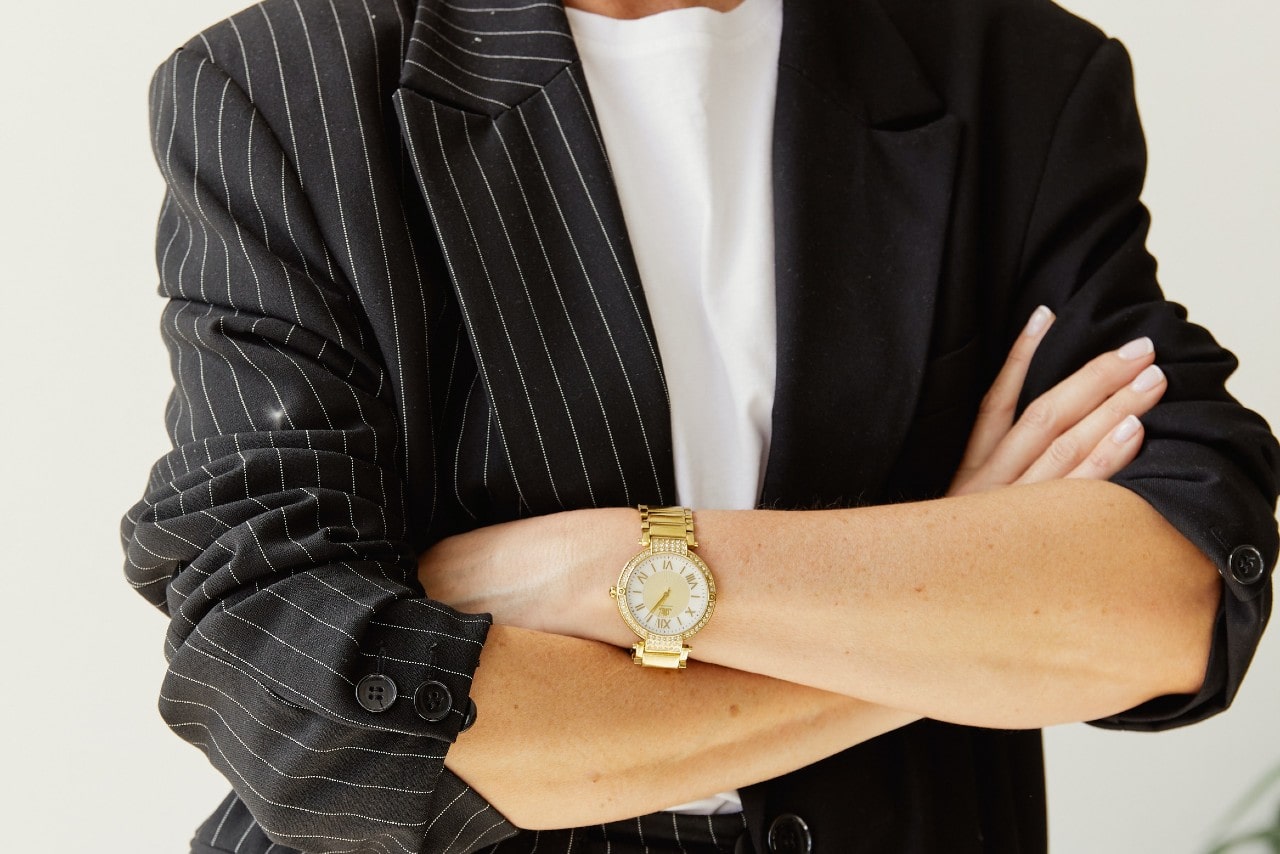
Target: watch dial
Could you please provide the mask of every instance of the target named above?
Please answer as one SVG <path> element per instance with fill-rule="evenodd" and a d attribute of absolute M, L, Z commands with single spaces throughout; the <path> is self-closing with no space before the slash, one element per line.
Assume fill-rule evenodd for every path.
<path fill-rule="evenodd" d="M 683 555 L 664 553 L 650 556 L 634 567 L 627 580 L 625 592 L 625 601 L 630 614 L 643 629 L 654 635 L 671 636 L 681 635 L 697 627 L 707 613 L 712 596 L 706 578 L 699 567 Z"/>

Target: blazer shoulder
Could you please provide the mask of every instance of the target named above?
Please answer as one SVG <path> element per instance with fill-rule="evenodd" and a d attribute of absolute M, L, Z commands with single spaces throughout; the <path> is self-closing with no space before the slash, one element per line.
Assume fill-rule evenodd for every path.
<path fill-rule="evenodd" d="M 356 80 L 361 88 L 374 82 L 380 88 L 397 86 L 400 69 L 413 28 L 414 0 L 262 0 L 201 29 L 172 51 L 156 69 L 157 74 L 180 52 L 191 52 L 210 61 L 245 91 L 250 101 L 267 115 L 288 107 L 288 102 L 309 99 L 317 107 L 316 95 L 336 94 Z"/>
<path fill-rule="evenodd" d="M 1086 48 L 1110 37 L 1101 27 L 1051 0 L 872 0 L 881 6 L 905 33 L 947 29 L 962 37 L 992 30 L 1002 30 L 1037 44 L 1055 44 L 1064 48 L 1076 45 Z"/>
<path fill-rule="evenodd" d="M 1089 60 L 1110 37 L 1100 26 L 1049 0 L 873 0 L 881 5 L 940 91 L 968 85 L 990 87 L 997 77 L 1015 77 L 1033 84 L 1042 95 L 1074 83 Z"/>

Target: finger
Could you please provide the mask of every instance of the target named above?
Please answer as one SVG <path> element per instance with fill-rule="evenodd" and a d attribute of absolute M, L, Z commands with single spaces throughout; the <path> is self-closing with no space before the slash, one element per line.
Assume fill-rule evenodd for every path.
<path fill-rule="evenodd" d="M 1133 460 L 1140 450 L 1145 433 L 1142 423 L 1137 416 L 1132 414 L 1127 416 L 1106 436 L 1100 441 L 1080 464 L 1064 477 L 1101 480 L 1109 478 L 1121 470 Z"/>
<path fill-rule="evenodd" d="M 1018 483 L 1037 482 L 1065 477 L 1096 451 L 1103 440 L 1129 417 L 1142 415 L 1154 406 L 1167 389 L 1167 380 L 1159 366 L 1152 364 L 1143 369 L 1134 380 L 1111 396 L 1077 424 L 1053 440 L 1048 448 L 1018 479 Z"/>
<path fill-rule="evenodd" d="M 960 472 L 980 467 L 1009 430 L 1012 424 L 1018 398 L 1033 354 L 1055 317 L 1051 310 L 1042 305 L 1034 311 L 1025 327 L 1014 343 L 1004 364 L 982 402 L 960 466 Z"/>
<path fill-rule="evenodd" d="M 1138 374 L 1154 361 L 1154 348 L 1150 338 L 1142 337 L 1129 342 L 1119 349 L 1101 354 L 1032 402 L 992 453 L 987 465 L 990 475 L 999 483 L 1009 483 L 1018 479 L 1049 449 L 1053 442 L 1082 420 L 1112 395 L 1134 380 Z"/>

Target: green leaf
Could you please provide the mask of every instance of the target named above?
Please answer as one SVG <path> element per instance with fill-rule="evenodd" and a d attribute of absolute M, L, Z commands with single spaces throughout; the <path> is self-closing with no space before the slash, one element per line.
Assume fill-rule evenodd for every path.
<path fill-rule="evenodd" d="M 1273 854 L 1280 854 L 1280 827 L 1275 827 L 1252 832 L 1224 841 L 1211 849 L 1206 854 L 1225 854 L 1241 846 L 1254 842 L 1264 842 L 1268 843 Z"/>
<path fill-rule="evenodd" d="M 1245 794 L 1218 823 L 1217 835 L 1221 836 L 1245 814 L 1270 790 L 1280 782 L 1280 765 L 1277 765 L 1248 790 Z M 1280 806 L 1278 806 L 1274 825 L 1221 841 L 1207 852 L 1207 854 L 1224 854 L 1250 842 L 1266 842 L 1272 854 L 1280 854 Z"/>

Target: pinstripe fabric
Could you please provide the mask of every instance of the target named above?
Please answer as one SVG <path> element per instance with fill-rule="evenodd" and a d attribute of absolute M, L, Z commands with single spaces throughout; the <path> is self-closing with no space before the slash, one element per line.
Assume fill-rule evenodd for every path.
<path fill-rule="evenodd" d="M 689 846 L 704 816 L 642 817 L 633 839 L 606 829 L 540 834 L 518 831 L 442 764 L 458 728 L 489 621 L 424 599 L 415 577 L 416 554 L 440 538 L 481 525 L 567 508 L 665 502 L 675 493 L 663 369 L 587 89 L 559 0 L 264 0 L 194 36 L 156 69 L 150 92 L 152 148 L 167 185 L 155 237 L 162 327 L 176 384 L 163 414 L 173 447 L 153 465 L 142 496 L 120 522 L 128 582 L 169 616 L 160 711 L 172 729 L 205 752 L 236 792 L 200 831 L 196 850 L 459 853 L 481 850 L 643 850 L 666 823 Z M 932 497 L 945 491 L 981 396 L 1031 307 L 1045 301 L 1059 316 L 1027 378 L 1024 403 L 1098 352 L 1144 332 L 1153 336 L 1171 385 L 1146 422 L 1144 453 L 1115 480 L 1138 492 L 1217 562 L 1227 589 L 1204 690 L 1194 698 L 1163 698 L 1098 724 L 1153 729 L 1199 720 L 1231 703 L 1270 609 L 1271 585 L 1232 578 L 1229 555 L 1248 543 L 1273 565 L 1278 448 L 1266 425 L 1224 391 L 1235 359 L 1158 292 L 1138 193 L 1145 161 L 1127 57 L 1120 45 L 1049 3 L 786 0 L 774 136 L 779 374 L 762 504 L 791 509 Z M 771 815 L 803 813 L 823 852 L 1043 851 L 1044 805 L 1039 732 L 997 732 L 925 720 L 743 792 L 745 821 L 758 850 Z M 355 703 L 354 683 L 375 669 L 393 678 L 402 697 L 378 715 Z M 439 724 L 418 718 L 408 697 L 427 679 L 445 684 L 454 704 Z"/>
<path fill-rule="evenodd" d="M 512 463 L 516 500 L 537 512 L 587 505 L 636 503 L 642 495 L 660 501 L 675 495 L 667 394 L 656 345 L 617 196 L 608 180 L 607 159 L 576 59 L 563 10 L 554 4 L 531 4 L 502 15 L 468 16 L 450 6 L 446 15 L 422 3 L 409 50 L 404 85 L 395 95 L 405 132 L 466 322 L 481 358 L 478 371 L 492 394 L 495 430 Z M 460 37 L 478 38 L 472 19 L 482 20 L 498 52 L 514 39 L 537 38 L 537 47 L 524 48 L 537 59 L 513 62 L 456 46 Z M 513 296 L 499 293 L 508 283 L 519 285 Z"/>
<path fill-rule="evenodd" d="M 528 272 L 513 243 L 507 258 L 489 262 L 432 234 L 432 218 L 496 234 L 503 230 L 491 182 L 509 182 L 464 157 L 431 164 L 456 207 L 440 215 L 412 190 L 413 167 L 384 86 L 400 72 L 459 71 L 468 29 L 446 24 L 425 3 L 411 22 L 403 4 L 268 1 L 201 32 L 156 70 L 151 91 L 152 143 L 168 187 L 157 228 L 157 263 L 167 304 L 161 322 L 176 382 L 165 415 L 174 449 L 154 465 L 145 495 L 121 523 L 130 582 L 171 616 L 161 711 L 172 728 L 205 751 L 279 846 L 308 851 L 469 851 L 515 832 L 503 817 L 440 765 L 455 735 L 488 622 L 422 599 L 414 578 L 415 554 L 435 539 L 476 524 L 567 507 L 665 500 L 673 492 L 667 415 L 665 389 L 632 258 L 613 246 L 625 234 L 616 200 L 591 199 L 585 178 L 568 198 L 537 159 L 567 157 L 577 168 L 606 169 L 596 133 L 575 151 L 543 115 L 508 131 L 528 189 L 517 196 L 525 213 L 559 204 L 567 213 L 540 253 L 587 255 L 556 313 L 542 318 L 505 303 L 494 282 L 555 280 L 555 271 Z M 436 726 L 416 718 L 407 695 L 429 677 L 446 683 L 455 701 L 451 716 Z M 376 717 L 354 703 L 354 683 L 375 669 L 392 676 L 404 698 Z M 555 119 L 572 126 L 593 122 L 584 91 L 576 91 Z M 471 140 L 459 110 L 435 130 L 462 145 L 494 146 L 495 139 Z M 517 354 L 508 328 L 573 348 Z M 545 39 L 563 69 L 569 40 Z M 542 150 L 529 148 L 529 127 L 540 127 Z"/>
<path fill-rule="evenodd" d="M 176 382 L 164 416 L 174 448 L 154 466 L 145 496 L 123 520 L 130 582 L 171 616 L 160 710 L 171 727 L 208 753 L 274 840 L 305 851 L 470 849 L 513 832 L 502 816 L 441 767 L 445 749 L 456 736 L 488 621 L 427 601 L 415 581 L 416 554 L 426 540 L 462 526 L 464 491 L 449 487 L 450 457 L 486 467 L 492 481 L 510 476 L 497 448 L 487 457 L 417 437 L 454 435 L 468 413 L 471 445 L 486 447 L 491 408 L 486 394 L 473 388 L 468 349 L 421 211 L 407 206 L 397 121 L 378 87 L 397 73 L 410 24 L 397 5 L 274 2 L 255 6 L 200 34 L 157 69 L 151 90 L 152 145 L 168 186 L 157 230 L 157 264 L 166 305 L 161 322 Z M 404 696 L 386 712 L 371 715 L 355 703 L 354 684 L 380 663 Z M 456 701 L 446 720 L 432 725 L 415 715 L 408 695 L 428 678 L 444 682 Z M 425 526 L 410 520 L 406 473 L 424 489 L 416 504 Z"/>
<path fill-rule="evenodd" d="M 658 813 L 629 819 L 581 828 L 552 831 L 526 832 L 485 849 L 494 854 L 692 854 L 752 854 L 754 849 L 745 831 L 745 819 L 742 813 L 702 816 Z M 293 851 L 269 840 L 242 802 L 232 793 L 196 832 L 192 850 L 193 854 L 288 854 Z"/>

